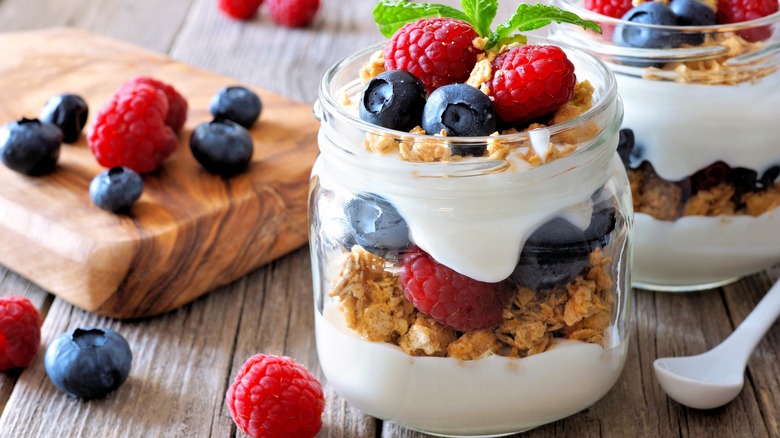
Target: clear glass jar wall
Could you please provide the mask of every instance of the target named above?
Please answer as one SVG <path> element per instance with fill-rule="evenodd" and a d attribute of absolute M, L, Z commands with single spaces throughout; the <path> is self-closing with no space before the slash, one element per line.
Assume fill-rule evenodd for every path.
<path fill-rule="evenodd" d="M 631 180 L 636 224 L 633 276 L 635 285 L 658 290 L 683 291 L 710 288 L 762 270 L 780 261 L 780 112 L 780 13 L 745 23 L 704 27 L 678 27 L 635 24 L 599 15 L 585 9 L 581 0 L 555 0 L 556 5 L 602 24 L 604 35 L 581 31 L 566 25 L 553 25 L 551 39 L 578 47 L 600 57 L 615 74 L 625 109 L 622 155 Z M 624 47 L 627 38 L 653 39 L 653 48 Z"/>
<path fill-rule="evenodd" d="M 356 74 L 376 46 L 346 59 L 331 69 L 323 80 L 316 112 L 322 123 L 319 139 L 321 153 L 313 169 L 310 197 L 310 236 L 314 284 L 316 341 L 320 363 L 329 383 L 341 397 L 368 414 L 418 430 L 452 436 L 496 435 L 521 431 L 576 413 L 602 397 L 618 378 L 625 360 L 628 328 L 631 203 L 627 177 L 616 151 L 622 108 L 612 76 L 602 63 L 580 51 L 567 51 L 580 80 L 587 79 L 594 86 L 593 107 L 584 114 L 559 125 L 523 133 L 479 138 L 444 138 L 391 131 L 362 122 L 343 102 L 363 88 Z M 453 148 L 505 148 L 512 152 L 500 159 L 466 157 L 455 161 L 413 162 L 401 160 L 397 153 L 378 154 L 365 150 L 364 141 L 388 140 L 398 148 L 411 145 Z M 419 278 L 435 278 L 441 293 L 462 293 L 460 302 L 426 308 L 405 294 Z M 573 153 L 537 166 L 512 157 L 540 146 L 567 145 Z"/>

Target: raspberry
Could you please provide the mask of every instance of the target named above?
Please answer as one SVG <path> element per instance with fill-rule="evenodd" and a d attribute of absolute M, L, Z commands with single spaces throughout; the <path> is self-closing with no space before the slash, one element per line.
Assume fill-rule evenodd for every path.
<path fill-rule="evenodd" d="M 481 52 L 473 46 L 472 42 L 478 35 L 471 25 L 463 21 L 447 18 L 432 18 L 422 19 L 404 26 L 395 33 L 384 49 L 385 66 L 387 70 L 399 69 L 408 71 L 422 81 L 429 93 L 444 85 L 466 82 L 477 60 L 477 55 Z"/>
<path fill-rule="evenodd" d="M 510 123 L 527 122 L 556 110 L 573 96 L 576 79 L 573 66 L 562 49 L 556 46 L 536 45 L 524 45 L 510 50 L 498 56 L 493 62 L 494 77 L 489 83 L 496 111 L 503 120 Z"/>
<path fill-rule="evenodd" d="M 188 103 L 178 91 L 170 85 L 150 77 L 139 76 L 123 84 L 122 89 L 127 88 L 132 88 L 140 84 L 148 85 L 164 92 L 168 100 L 169 106 L 166 116 L 165 123 L 173 129 L 176 133 L 180 132 L 184 125 L 187 117 Z"/>
<path fill-rule="evenodd" d="M 633 7 L 632 0 L 585 0 L 584 5 L 586 9 L 614 18 L 620 18 Z"/>
<path fill-rule="evenodd" d="M 40 342 L 40 329 L 42 322 L 39 313 L 28 299 L 20 296 L 0 297 L 0 372 L 16 368 L 26 367 L 31 364 L 38 351 Z"/>
<path fill-rule="evenodd" d="M 778 11 L 779 7 L 778 0 L 718 0 L 718 6 L 717 13 L 718 23 L 723 24 L 738 23 L 757 19 L 771 14 Z M 772 30 L 770 26 L 765 26 L 752 29 L 737 32 L 744 39 L 751 42 L 763 41 L 767 39 L 771 36 Z"/>
<path fill-rule="evenodd" d="M 235 19 L 244 20 L 248 19 L 254 16 L 262 3 L 263 3 L 263 0 L 218 0 L 217 4 L 219 10 L 228 16 Z"/>
<path fill-rule="evenodd" d="M 147 173 L 156 169 L 176 148 L 178 142 L 175 132 L 164 123 L 169 106 L 168 100 L 163 92 L 148 85 L 140 84 L 133 87 L 124 87 L 99 111 L 89 136 L 89 145 L 98 162 L 106 168 L 124 166 L 132 169 L 139 173 Z"/>
<path fill-rule="evenodd" d="M 324 397 L 321 385 L 313 375 L 291 358 L 270 355 L 258 354 L 249 358 L 242 367 L 226 395 L 226 402 L 232 417 L 239 428 L 253 438 L 264 437 L 282 437 L 297 438 L 314 437 L 322 427 L 322 415 L 324 408 Z"/>
<path fill-rule="evenodd" d="M 502 283 L 489 283 L 481 282 L 465 276 L 439 263 L 418 247 L 412 247 L 403 257 L 400 277 L 405 295 L 417 309 L 438 321 L 457 330 L 463 331 L 494 326 L 502 322 L 502 313 L 507 290 Z"/>
<path fill-rule="evenodd" d="M 320 5 L 320 0 L 268 0 L 267 6 L 270 17 L 276 23 L 288 27 L 303 27 L 309 25 L 313 20 Z"/>

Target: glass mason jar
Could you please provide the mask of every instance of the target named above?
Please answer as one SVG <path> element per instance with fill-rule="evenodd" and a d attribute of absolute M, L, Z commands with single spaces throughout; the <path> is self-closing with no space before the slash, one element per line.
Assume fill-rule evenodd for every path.
<path fill-rule="evenodd" d="M 626 357 L 630 287 L 629 272 L 632 210 L 626 173 L 616 152 L 622 109 L 612 74 L 599 60 L 578 50 L 566 50 L 580 79 L 588 79 L 594 88 L 592 109 L 559 125 L 514 134 L 467 138 L 427 136 L 389 130 L 361 121 L 345 100 L 363 88 L 356 72 L 381 45 L 342 60 L 325 74 L 315 112 L 321 123 L 318 157 L 312 173 L 309 203 L 317 352 L 326 379 L 340 396 L 366 413 L 417 430 L 448 436 L 510 434 L 560 419 L 588 407 L 608 392 L 620 374 Z M 447 161 L 413 162 L 399 159 L 399 149 L 417 146 L 427 150 L 506 150 L 507 154 L 490 157 L 464 157 Z M 535 166 L 517 156 L 559 145 L 570 147 L 570 154 Z M 435 294 L 412 304 L 406 290 L 417 279 Z M 363 144 L 385 141 L 392 153 L 369 152 Z"/>
<path fill-rule="evenodd" d="M 555 0 L 554 4 L 588 19 L 600 22 L 604 35 L 580 31 L 571 26 L 553 25 L 550 39 L 578 47 L 600 57 L 616 75 L 618 89 L 625 106 L 622 154 L 631 181 L 636 225 L 633 276 L 635 286 L 658 290 L 681 291 L 707 289 L 765 269 L 780 261 L 780 138 L 780 13 L 744 23 L 703 27 L 679 27 L 637 24 L 607 17 L 585 10 L 581 0 Z M 651 48 L 622 47 L 627 38 L 652 38 Z"/>

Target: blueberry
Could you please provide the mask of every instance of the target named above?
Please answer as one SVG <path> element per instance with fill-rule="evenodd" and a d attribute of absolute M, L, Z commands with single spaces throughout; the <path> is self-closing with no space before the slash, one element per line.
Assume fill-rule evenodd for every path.
<path fill-rule="evenodd" d="M 677 24 L 681 26 L 709 26 L 717 24 L 717 16 L 714 10 L 706 4 L 698 0 L 675 0 L 670 4 L 670 8 L 677 18 Z"/>
<path fill-rule="evenodd" d="M 113 330 L 106 328 L 85 327 L 58 336 L 47 348 L 44 360 L 45 370 L 53 384 L 59 389 L 72 396 L 84 399 L 101 398 L 121 386 L 128 377 L 131 367 L 132 353 L 126 339 Z"/>
<path fill-rule="evenodd" d="M 711 189 L 721 183 L 726 181 L 732 170 L 730 166 L 722 161 L 718 161 L 703 169 L 698 171 L 692 175 L 691 180 L 692 189 L 694 193 L 699 191 Z"/>
<path fill-rule="evenodd" d="M 706 4 L 697 0 L 676 0 L 671 3 L 670 7 L 672 11 L 677 17 L 677 24 L 680 26 L 709 26 L 717 24 L 717 16 L 714 10 Z M 692 33 L 690 34 L 685 34 L 681 36 L 684 42 L 691 45 L 701 45 L 704 41 L 704 35 L 700 33 Z"/>
<path fill-rule="evenodd" d="M 354 234 L 354 241 L 368 251 L 384 257 L 388 251 L 401 251 L 410 245 L 408 225 L 395 208 L 385 199 L 373 194 L 359 194 L 345 204 L 345 214 L 348 222 Z"/>
<path fill-rule="evenodd" d="M 604 248 L 609 242 L 611 234 L 615 228 L 616 222 L 616 211 L 614 205 L 609 201 L 604 201 L 594 205 L 590 224 L 584 232 L 585 238 L 589 243 L 589 248 L 592 250 L 598 247 Z"/>
<path fill-rule="evenodd" d="M 517 284 L 533 290 L 544 290 L 567 284 L 587 266 L 590 249 L 590 245 L 584 232 L 567 220 L 560 218 L 554 218 L 535 230 L 525 243 L 518 264 L 510 277 Z"/>
<path fill-rule="evenodd" d="M 129 168 L 123 167 L 114 167 L 99 174 L 91 180 L 89 191 L 92 202 L 98 207 L 107 211 L 116 212 L 127 211 L 141 196 L 143 189 L 143 181 L 139 174 Z"/>
<path fill-rule="evenodd" d="M 465 84 L 451 84 L 439 88 L 432 92 L 424 108 L 422 126 L 428 134 L 437 134 L 444 129 L 449 137 L 462 137 L 485 136 L 492 134 L 496 129 L 497 116 L 492 103 L 488 97 L 475 87 Z"/>
<path fill-rule="evenodd" d="M 412 74 L 403 70 L 391 70 L 382 73 L 370 80 L 363 89 L 359 104 L 359 117 L 364 121 L 390 129 L 408 131 L 420 124 L 423 109 L 426 99 L 426 90 L 422 82 Z"/>
<path fill-rule="evenodd" d="M 257 94 L 246 88 L 241 86 L 231 86 L 222 89 L 212 97 L 209 108 L 210 112 L 215 119 L 228 119 L 248 129 L 256 122 L 260 115 L 262 110 L 262 104 L 260 99 Z"/>
<path fill-rule="evenodd" d="M 762 189 L 767 189 L 774 185 L 777 179 L 780 174 L 780 166 L 775 165 L 766 170 L 761 177 L 759 181 L 760 187 Z"/>
<path fill-rule="evenodd" d="M 680 40 L 664 30 L 641 26 L 643 24 L 673 26 L 677 24 L 677 18 L 668 5 L 657 2 L 647 2 L 633 8 L 623 15 L 622 20 L 640 24 L 640 26 L 620 24 L 616 27 L 613 37 L 613 41 L 620 46 L 640 48 L 652 48 L 656 49 L 667 48 L 674 48 L 679 46 Z"/>
<path fill-rule="evenodd" d="M 190 148 L 194 157 L 209 172 L 225 176 L 231 176 L 244 170 L 251 160 L 254 149 L 253 141 L 248 131 L 240 125 L 230 120 L 217 119 L 213 121 L 198 125 L 191 135 L 190 142 Z"/>
<path fill-rule="evenodd" d="M 49 99 L 40 114 L 40 120 L 46 122 L 54 124 L 63 131 L 63 143 L 75 143 L 78 139 L 82 130 L 86 124 L 88 116 L 88 108 L 87 104 L 83 98 L 74 94 L 60 94 Z"/>
<path fill-rule="evenodd" d="M 22 118 L 21 120 L 9 123 L 0 128 L 0 159 L 8 167 L 17 172 L 33 176 L 47 174 L 54 170 L 59 156 L 63 134 L 61 130 L 53 124 L 33 119 Z"/>
<path fill-rule="evenodd" d="M 619 141 L 617 149 L 617 152 L 626 168 L 630 168 L 631 156 L 635 146 L 635 139 L 634 134 L 632 130 L 627 128 L 619 130 Z"/>

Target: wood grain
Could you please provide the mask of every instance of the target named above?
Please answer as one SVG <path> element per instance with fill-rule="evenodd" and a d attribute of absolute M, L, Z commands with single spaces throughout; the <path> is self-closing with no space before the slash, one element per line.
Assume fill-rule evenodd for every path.
<path fill-rule="evenodd" d="M 257 267 L 304 244 L 307 239 L 306 197 L 310 170 L 316 153 L 316 123 L 308 106 L 296 104 L 280 96 L 257 89 L 265 106 L 261 121 L 250 131 L 255 142 L 255 155 L 248 171 L 228 180 L 208 173 L 190 156 L 187 143 L 191 128 L 211 118 L 207 110 L 210 97 L 224 86 L 235 84 L 235 80 L 202 71 L 123 43 L 77 31 L 61 29 L 1 35 L 0 54 L 6 62 L 0 73 L 0 118 L 10 121 L 22 115 L 33 117 L 47 98 L 65 90 L 83 95 L 95 112 L 125 80 L 144 73 L 172 84 L 188 99 L 191 110 L 177 150 L 155 174 L 145 176 L 145 192 L 130 216 L 109 214 L 92 206 L 88 196 L 88 181 L 101 170 L 88 150 L 84 137 L 74 146 L 64 146 L 57 170 L 47 177 L 28 178 L 0 168 L 0 245 L 11 250 L 0 254 L 0 262 L 75 305 L 100 314 L 122 318 L 154 315 L 179 307 L 211 289 L 229 283 Z"/>

